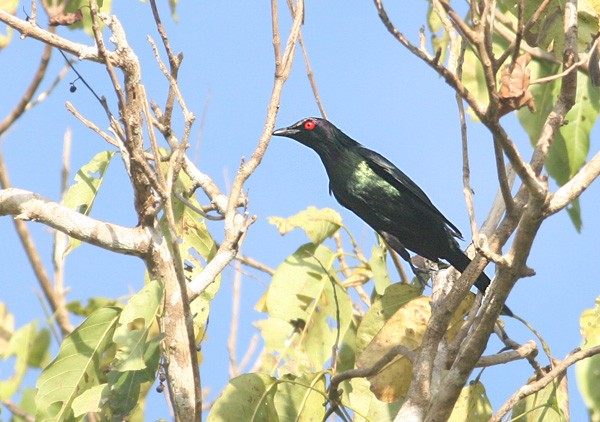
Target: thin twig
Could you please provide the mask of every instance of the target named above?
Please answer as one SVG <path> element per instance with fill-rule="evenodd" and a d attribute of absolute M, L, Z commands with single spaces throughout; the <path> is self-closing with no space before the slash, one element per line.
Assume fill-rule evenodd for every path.
<path fill-rule="evenodd" d="M 498 179 L 499 181 L 500 191 L 504 200 L 505 207 L 507 213 L 514 213 L 514 202 L 512 196 L 511 191 L 506 172 L 502 148 L 498 139 L 494 136 L 494 150 L 496 162 L 496 167 Z"/>
<path fill-rule="evenodd" d="M 340 383 L 346 380 L 359 377 L 364 378 L 374 376 L 380 372 L 398 356 L 401 355 L 406 358 L 412 363 L 416 362 L 417 355 L 414 351 L 402 345 L 396 345 L 386 352 L 385 355 L 378 360 L 372 365 L 368 367 L 348 370 L 335 375 L 331 380 L 329 388 L 330 394 L 336 391 Z"/>
<path fill-rule="evenodd" d="M 480 233 L 488 237 L 492 235 L 496 229 L 505 212 L 505 202 L 501 191 L 498 190 L 487 217 L 481 227 Z M 512 170 L 511 164 L 507 162 L 505 171 L 509 188 L 512 189 L 517 174 Z M 516 212 L 516 205 L 515 207 L 515 214 Z"/>
<path fill-rule="evenodd" d="M 271 0 L 272 31 L 273 35 L 272 42 L 274 50 L 276 68 L 281 65 L 281 43 L 279 31 L 278 12 L 278 4 L 277 0 Z"/>
<path fill-rule="evenodd" d="M 515 64 L 520 54 L 520 47 L 522 38 L 524 34 L 524 6 L 525 0 L 519 0 L 518 7 L 519 5 L 518 12 L 518 19 L 516 36 L 515 41 L 515 46 L 512 57 L 512 65 Z M 496 10 L 496 8 L 493 9 Z"/>
<path fill-rule="evenodd" d="M 344 277 L 348 278 L 351 274 L 351 270 L 348 265 L 345 254 L 342 238 L 339 229 L 333 235 L 334 242 L 335 240 L 337 254 L 336 254 L 338 261 L 340 265 L 340 270 L 344 276 Z"/>
<path fill-rule="evenodd" d="M 238 373 L 243 373 L 246 366 L 249 362 L 257 347 L 260 342 L 261 338 L 258 334 L 254 334 L 251 339 L 247 349 L 242 359 L 238 365 Z"/>
<path fill-rule="evenodd" d="M 460 48 L 465 48 L 466 44 L 462 42 L 460 47 L 459 44 L 459 38 L 454 27 L 452 22 L 449 18 L 440 0 L 434 0 L 433 3 L 434 10 L 440 19 L 443 25 L 449 40 L 449 46 L 448 48 L 450 53 L 448 57 L 447 67 L 451 73 L 457 74 L 459 81 L 462 77 L 456 73 L 459 60 Z"/>
<path fill-rule="evenodd" d="M 516 350 L 523 346 L 509 337 L 502 326 L 497 323 L 494 327 L 494 331 L 499 338 L 505 345 L 507 347 L 511 349 Z M 538 361 L 536 360 L 537 352 L 535 354 L 531 354 L 525 357 L 533 369 L 537 377 L 540 378 L 544 375 L 543 369 Z"/>
<path fill-rule="evenodd" d="M 544 215 L 549 216 L 563 209 L 570 204 L 573 200 L 581 195 L 600 174 L 600 152 L 598 152 L 591 160 L 582 167 L 574 177 L 558 189 L 554 194 L 550 195 L 548 202 L 544 210 Z"/>
<path fill-rule="evenodd" d="M 56 320 L 61 330 L 63 337 L 73 331 L 73 327 L 69 320 L 68 313 L 65 308 L 61 306 L 61 302 L 55 291 L 51 280 L 44 266 L 32 236 L 26 224 L 22 219 L 27 214 L 20 210 L 11 214 L 16 215 L 20 215 L 19 219 L 13 217 L 13 221 L 18 235 L 38 281 L 51 308 L 56 315 Z M 20 194 L 20 190 L 11 189 L 11 184 L 7 168 L 3 158 L 2 150 L 0 148 L 0 185 L 2 189 L 0 196 L 0 215 L 7 215 L 3 212 L 1 195 L 3 194 L 10 198 L 12 191 L 15 197 Z M 25 201 L 25 194 L 21 197 Z"/>
<path fill-rule="evenodd" d="M 115 147 L 119 148 L 119 143 L 102 130 L 95 124 L 81 115 L 81 113 L 77 110 L 75 108 L 71 103 L 67 101 L 66 104 L 67 109 L 78 119 L 85 125 L 89 128 L 95 132 L 100 136 L 107 142 Z"/>
<path fill-rule="evenodd" d="M 531 47 L 526 44 L 521 43 L 521 50 L 530 54 L 532 57 L 552 63 L 557 64 L 563 63 L 553 55 L 539 48 L 535 48 Z M 499 22 L 496 26 L 496 31 L 498 35 L 499 35 L 508 41 L 516 45 L 516 37 L 510 26 L 506 22 Z M 512 54 L 512 50 L 506 50 L 504 54 L 506 54 L 506 58 L 500 62 L 500 59 L 496 60 L 496 63 L 498 67 Z M 501 58 L 505 57 L 503 55 Z M 507 25 L 507 27 L 503 26 Z"/>
<path fill-rule="evenodd" d="M 27 106 L 33 97 L 44 77 L 46 73 L 48 64 L 50 60 L 53 48 L 51 45 L 47 44 L 44 49 L 38 68 L 26 91 L 20 100 L 10 113 L 0 122 L 0 135 L 4 133 L 26 110 Z M 51 34 L 56 28 L 50 28 Z"/>
<path fill-rule="evenodd" d="M 198 165 L 200 149 L 206 117 L 207 115 L 208 107 L 212 94 L 210 88 L 204 104 L 204 105 L 199 125 L 197 141 L 196 142 L 196 146 L 194 158 L 194 164 Z"/>
<path fill-rule="evenodd" d="M 229 377 L 233 378 L 239 375 L 240 370 L 236 363 L 236 351 L 239 322 L 239 314 L 241 290 L 241 281 L 242 277 L 241 268 L 241 263 L 237 261 L 233 264 L 235 271 L 232 289 L 231 320 L 230 327 L 230 331 L 227 344 L 227 348 L 229 353 Z"/>
<path fill-rule="evenodd" d="M 516 360 L 525 359 L 532 356 L 536 356 L 538 352 L 536 343 L 532 339 L 515 350 L 481 357 L 475 367 L 488 367 L 508 363 Z"/>
<path fill-rule="evenodd" d="M 473 242 L 478 244 L 478 225 L 476 219 L 473 201 L 473 191 L 470 182 L 470 170 L 468 146 L 467 126 L 466 122 L 464 106 L 462 97 L 456 93 L 456 98 L 459 114 L 459 118 L 461 130 L 463 165 L 463 192 L 465 197 L 470 224 Z M 465 54 L 466 52 L 466 43 L 461 41 L 461 46 L 460 53 L 457 65 L 457 78 L 462 80 L 462 74 Z"/>
<path fill-rule="evenodd" d="M 35 99 L 29 102 L 25 108 L 25 112 L 31 109 L 42 102 L 50 96 L 50 95 L 65 77 L 67 75 L 69 68 L 68 64 L 63 67 L 63 68 L 58 74 L 52 83 L 49 88 L 37 95 Z"/>
<path fill-rule="evenodd" d="M 491 422 L 500 422 L 503 417 L 522 399 L 535 393 L 540 391 L 549 384 L 564 374 L 569 367 L 577 362 L 590 357 L 600 354 L 600 346 L 596 346 L 585 350 L 576 349 L 566 356 L 564 360 L 559 362 L 555 367 L 540 379 L 531 383 L 520 387 L 511 397 L 489 420 Z"/>
<path fill-rule="evenodd" d="M 600 37 L 596 37 L 591 47 L 587 53 L 578 61 L 560 73 L 537 79 L 531 82 L 530 81 L 530 85 L 550 82 L 554 80 L 561 79 L 563 78 L 578 68 L 586 66 L 591 56 L 597 47 L 600 39 Z"/>
<path fill-rule="evenodd" d="M 154 172 L 157 175 L 152 174 L 148 175 L 151 183 L 153 187 L 161 197 L 166 204 L 168 198 L 172 193 L 170 190 L 166 180 L 164 174 L 160 161 L 161 154 L 158 145 L 154 128 L 151 122 L 152 117 L 150 111 L 147 97 L 144 85 L 140 85 L 139 88 L 141 92 L 141 99 L 145 116 L 146 127 L 155 159 L 156 157 Z M 172 235 L 175 233 L 174 229 Z M 158 183 L 156 180 L 158 177 Z"/>
<path fill-rule="evenodd" d="M 214 216 L 207 214 L 204 210 L 197 207 L 177 191 L 173 191 L 173 195 L 180 201 L 183 203 L 192 210 L 205 218 L 209 220 L 216 221 L 222 220 L 225 218 L 222 216 Z"/>
<path fill-rule="evenodd" d="M 266 265 L 259 262 L 254 259 L 239 253 L 238 252 L 235 259 L 240 261 L 244 265 L 257 269 L 266 273 L 270 275 L 274 275 L 276 270 Z"/>
<path fill-rule="evenodd" d="M 37 17 L 37 2 L 36 0 L 32 0 L 31 3 L 31 15 L 29 19 L 32 24 L 37 25 L 36 21 Z"/>
<path fill-rule="evenodd" d="M 276 64 L 274 85 L 267 111 L 266 122 L 258 144 L 249 160 L 241 165 L 232 186 L 225 211 L 225 237 L 215 257 L 193 281 L 188 285 L 191 298 L 195 297 L 205 289 L 235 256 L 246 235 L 248 227 L 254 221 L 256 217 L 249 218 L 248 214 L 242 215 L 236 211 L 238 206 L 244 184 L 260 163 L 268 146 L 274 128 L 283 86 L 290 74 L 293 62 L 295 49 L 304 15 L 304 0 L 297 0 L 293 22 L 282 58 L 278 56 L 279 49 L 275 46 L 275 58 Z M 276 0 L 272 0 L 272 20 L 274 40 L 278 39 L 278 24 L 277 9 L 275 4 Z M 186 173 L 190 170 L 186 163 Z"/>
<path fill-rule="evenodd" d="M 440 3 L 444 8 L 446 12 L 454 22 L 464 37 L 468 39 L 470 43 L 476 44 L 482 41 L 481 34 L 473 30 L 454 10 L 447 1 L 441 1 Z M 377 4 L 380 3 L 380 0 L 375 0 Z M 481 14 L 485 16 L 485 11 Z"/>
<path fill-rule="evenodd" d="M 114 66 L 109 57 L 100 28 L 99 29 L 98 16 L 99 12 L 96 0 L 90 0 L 90 12 L 92 23 L 92 28 L 100 56 L 104 58 L 104 63 L 117 96 L 119 106 L 119 110 L 122 116 L 123 115 L 125 104 L 125 98 L 119 81 L 114 70 Z"/>
<path fill-rule="evenodd" d="M 80 74 L 70 60 L 66 56 L 62 50 L 59 51 L 69 66 L 82 82 L 94 96 L 101 105 L 105 111 L 113 129 L 118 136 L 123 140 L 126 139 L 122 129 L 117 120 L 109 109 L 106 99 L 100 98 L 94 90 L 88 83 L 84 77 Z"/>
<path fill-rule="evenodd" d="M 351 276 L 352 272 L 346 260 L 346 254 L 344 250 L 343 243 L 340 231 L 339 230 L 334 233 L 333 237 L 336 245 L 336 254 L 338 261 L 340 265 L 340 270 L 342 274 L 346 277 L 347 282 L 349 277 Z M 359 284 L 353 284 L 352 286 L 355 290 L 359 296 L 361 300 L 367 307 L 371 306 L 370 296 L 365 292 L 364 288 Z M 353 305 L 358 313 L 364 313 L 364 311 L 357 306 L 353 303 Z"/>
<path fill-rule="evenodd" d="M 507 48 L 496 62 L 497 69 L 499 68 L 510 55 L 513 54 L 513 62 L 517 59 L 514 57 L 519 55 L 518 52 L 522 48 L 526 51 L 528 50 L 528 46 L 521 45 L 521 37 L 518 36 L 519 32 L 522 34 L 530 30 L 533 25 L 537 22 L 541 15 L 550 3 L 551 0 L 544 0 L 538 7 L 527 23 L 525 25 L 521 31 L 517 28 L 515 37 Z M 499 9 L 495 8 L 494 13 L 497 18 L 503 18 L 502 23 L 506 25 L 510 25 L 511 21 L 503 15 Z M 521 18 L 522 8 L 524 1 L 520 1 L 519 6 L 519 18 Z M 521 23 L 521 19 L 519 19 L 519 23 Z M 527 51 L 532 55 L 531 51 Z M 550 55 L 548 56 L 555 57 Z"/>
<path fill-rule="evenodd" d="M 56 230 L 54 234 L 53 256 L 54 272 L 54 290 L 57 296 L 57 300 L 61 308 L 66 307 L 66 292 L 64 288 L 64 267 L 65 261 L 63 255 L 67 242 L 67 237 L 63 232 Z M 72 134 L 71 130 L 67 129 L 64 136 L 63 155 L 63 159 L 61 173 L 61 196 L 60 203 L 64 205 L 69 186 L 69 179 L 70 157 Z"/>
<path fill-rule="evenodd" d="M 299 42 L 303 55 L 307 70 L 307 74 L 313 93 L 321 114 L 324 119 L 328 119 L 326 114 L 319 95 L 315 80 L 304 43 L 302 33 L 300 33 L 298 38 Z M 293 18 L 294 15 L 294 8 L 292 0 L 287 0 L 288 7 Z"/>
<path fill-rule="evenodd" d="M 182 61 L 183 57 L 181 54 L 175 56 L 170 46 L 170 44 L 159 15 L 155 0 L 150 0 L 150 3 L 154 19 L 157 25 L 157 29 L 160 35 L 168 57 L 170 66 L 170 74 L 173 79 L 176 80 L 178 75 L 178 71 Z M 170 85 L 165 108 L 164 118 L 162 123 L 169 127 L 171 126 L 172 113 L 176 95 L 172 85 Z"/>
<path fill-rule="evenodd" d="M 2 403 L 13 415 L 23 419 L 28 422 L 35 422 L 35 416 L 30 414 L 23 409 L 22 409 L 17 405 L 10 400 L 3 400 Z"/>

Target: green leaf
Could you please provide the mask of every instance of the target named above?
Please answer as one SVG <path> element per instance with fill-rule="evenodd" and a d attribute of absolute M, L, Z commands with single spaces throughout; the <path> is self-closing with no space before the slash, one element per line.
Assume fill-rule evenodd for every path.
<path fill-rule="evenodd" d="M 252 373 L 242 375 L 231 380 L 223 391 L 221 395 L 215 402 L 207 419 L 207 422 L 239 421 L 256 422 L 275 422 L 279 421 L 274 401 L 278 381 L 274 378 L 265 374 Z"/>
<path fill-rule="evenodd" d="M 524 34 L 525 41 L 532 47 L 538 47 L 550 52 L 557 58 L 562 59 L 564 40 L 563 21 L 564 1 L 560 0 L 552 0 L 548 4 L 535 24 L 528 29 Z M 577 5 L 578 11 L 578 23 L 579 27 L 578 48 L 580 52 L 584 51 L 592 40 L 592 35 L 598 33 L 598 15 L 594 9 L 587 0 L 580 0 Z M 504 0 L 501 7 L 512 21 L 516 24 L 518 11 L 518 0 Z M 524 3 L 524 21 L 527 22 L 537 10 L 543 0 L 530 0 Z"/>
<path fill-rule="evenodd" d="M 177 233 L 180 239 L 180 249 L 186 269 L 186 278 L 191 281 L 200 273 L 207 262 L 213 259 L 217 251 L 217 245 L 208 230 L 204 216 L 196 212 L 174 196 L 172 200 Z M 210 310 L 210 303 L 220 289 L 221 283 L 221 275 L 219 274 L 216 280 L 195 300 L 191 304 L 191 311 L 194 316 L 195 335 L 198 342 L 203 336 L 204 329 Z M 185 193 L 189 191 L 193 183 L 185 173 L 181 172 L 176 184 L 176 190 L 183 193 L 184 197 L 194 206 L 199 209 L 201 208 L 195 197 L 188 197 Z M 164 216 L 160 223 L 163 231 L 169 239 L 168 223 Z M 162 169 L 166 171 L 166 164 Z"/>
<path fill-rule="evenodd" d="M 595 301 L 595 308 L 585 310 L 582 314 L 580 318 L 580 322 L 581 332 L 584 342 L 584 348 L 587 348 L 587 341 L 597 338 L 600 338 L 600 296 Z"/>
<path fill-rule="evenodd" d="M 351 380 L 352 390 L 349 395 L 351 407 L 356 413 L 354 422 L 388 422 L 393 421 L 404 401 L 389 403 L 385 403 L 377 399 L 370 389 L 370 384 L 368 380 L 364 378 L 354 378 Z"/>
<path fill-rule="evenodd" d="M 363 317 L 357 331 L 356 344 L 356 355 L 359 355 L 381 329 L 385 324 L 385 322 L 395 314 L 397 310 L 407 303 L 421 295 L 421 289 L 405 284 L 397 283 L 389 286 L 381 297 L 372 304 Z"/>
<path fill-rule="evenodd" d="M 64 339 L 57 356 L 43 371 L 37 382 L 38 393 L 36 399 L 38 414 L 36 420 L 41 421 L 49 420 L 58 421 L 63 421 L 68 419 L 72 413 L 72 404 L 75 398 L 91 387 L 98 385 L 103 369 L 100 365 L 101 358 L 110 345 L 121 310 L 115 307 L 110 307 L 97 310 L 68 336 Z"/>
<path fill-rule="evenodd" d="M 69 302 L 66 306 L 67 310 L 72 313 L 79 316 L 87 318 L 95 311 L 101 308 L 108 307 L 121 307 L 122 303 L 114 299 L 108 298 L 98 297 L 88 298 L 87 305 L 83 305 L 80 300 Z"/>
<path fill-rule="evenodd" d="M 433 6 L 433 2 L 428 2 L 427 20 L 428 28 L 431 32 L 431 41 L 433 50 L 436 54 L 440 51 L 439 63 L 444 63 L 446 59 L 450 38 Z M 441 36 L 439 34 L 441 30 Z"/>
<path fill-rule="evenodd" d="M 590 134 L 600 112 L 600 94 L 597 88 L 592 85 L 588 77 L 580 72 L 578 76 L 578 83 L 575 104 L 566 116 L 567 124 L 563 125 L 556 134 L 545 163 L 546 169 L 551 177 L 561 186 L 573 177 L 585 163 L 589 152 L 590 140 Z M 560 90 L 560 81 L 553 81 L 549 83 L 532 85 L 530 91 L 534 97 L 538 111 L 534 115 L 524 108 L 517 112 L 521 124 L 527 132 L 534 147 L 537 142 L 547 117 L 553 107 Z M 529 66 L 532 73 L 532 79 L 536 79 L 556 73 L 558 69 L 557 65 L 542 64 L 534 59 Z M 582 225 L 580 205 L 578 201 L 573 203 L 566 209 L 576 229 L 580 232 Z"/>
<path fill-rule="evenodd" d="M 582 397 L 589 411 L 591 422 L 600 422 L 600 355 L 596 355 L 589 358 L 577 362 L 575 366 L 578 386 Z M 600 297 L 596 298 L 594 308 L 585 310 L 580 317 L 580 322 L 581 332 L 583 340 L 582 349 L 588 349 L 600 345 Z"/>
<path fill-rule="evenodd" d="M 19 3 L 18 0 L 0 0 L 0 10 L 3 10 L 11 14 L 14 14 L 17 7 Z M 9 44 L 12 37 L 12 29 L 10 26 L 6 26 L 6 35 L 0 34 L 0 50 L 4 48 Z"/>
<path fill-rule="evenodd" d="M 466 87 L 475 97 L 478 101 L 485 105 L 489 104 L 489 97 L 487 89 L 482 65 L 477 57 L 470 48 L 466 48 L 463 66 L 463 82 Z M 473 121 L 479 121 L 479 119 L 472 110 L 472 108 L 468 107 L 467 111 Z"/>
<path fill-rule="evenodd" d="M 575 198 L 567 207 L 566 209 L 573 224 L 578 233 L 580 233 L 583 225 L 582 220 L 581 214 L 581 210 L 579 198 Z"/>
<path fill-rule="evenodd" d="M 162 281 L 154 280 L 145 285 L 143 289 L 132 297 L 126 304 L 121 313 L 119 320 L 119 325 L 114 334 L 113 341 L 119 345 L 116 356 L 117 362 L 116 366 L 118 371 L 125 371 L 140 370 L 145 368 L 144 355 L 146 347 L 146 341 L 151 326 L 161 306 L 163 295 L 163 285 Z"/>
<path fill-rule="evenodd" d="M 577 362 L 575 366 L 578 387 L 582 398 L 588 410 L 590 417 L 590 422 L 596 422 L 600 421 L 600 355 L 596 355 Z M 585 349 L 600 345 L 600 334 L 598 336 L 588 339 L 582 347 L 582 349 Z"/>
<path fill-rule="evenodd" d="M 96 197 L 103 181 L 107 168 L 115 153 L 114 151 L 103 151 L 94 156 L 90 162 L 79 169 L 75 177 L 75 184 L 71 185 L 67 193 L 64 204 L 68 208 L 76 210 L 85 215 L 89 215 Z M 67 256 L 70 252 L 81 244 L 81 241 L 70 237 L 68 249 L 64 252 L 63 257 Z"/>
<path fill-rule="evenodd" d="M 195 252 L 201 256 L 205 261 L 209 261 L 216 255 L 217 249 L 216 244 L 209 233 L 205 223 L 205 218 L 200 214 L 196 212 L 175 197 L 173 199 L 173 210 L 176 222 L 177 234 L 181 237 L 182 241 L 180 249 L 188 254 L 183 259 L 197 261 L 196 257 L 190 254 Z M 201 207 L 194 198 L 187 198 L 190 203 L 199 208 Z M 167 223 L 163 220 L 162 225 Z"/>
<path fill-rule="evenodd" d="M 35 398 L 36 392 L 35 388 L 27 387 L 21 391 L 21 398 L 18 405 L 20 409 L 24 410 L 27 414 L 32 415 L 36 415 Z M 11 422 L 30 422 L 25 418 L 21 417 L 13 413 L 13 418 Z"/>
<path fill-rule="evenodd" d="M 92 387 L 85 391 L 74 399 L 72 406 L 74 416 L 77 417 L 84 415 L 90 412 L 96 413 L 101 411 L 102 407 L 102 403 L 106 401 L 110 393 L 110 389 L 108 384 L 101 384 Z"/>
<path fill-rule="evenodd" d="M 284 376 L 278 385 L 274 401 L 278 416 L 280 421 L 294 421 L 301 422 L 322 421 L 325 414 L 325 408 L 323 405 L 326 395 L 326 388 L 325 379 L 323 373 L 307 374 L 300 377 L 296 377 L 290 374 Z"/>
<path fill-rule="evenodd" d="M 369 261 L 369 265 L 373 273 L 375 282 L 375 290 L 378 295 L 382 295 L 387 287 L 391 285 L 391 281 L 388 273 L 387 266 L 386 258 L 387 256 L 385 248 L 382 246 L 374 246 L 373 248 L 371 257 Z"/>
<path fill-rule="evenodd" d="M 0 333 L 3 333 L 0 337 L 0 357 L 3 356 L 8 346 L 8 341 L 13 334 L 15 325 L 14 322 L 14 315 L 10 313 L 4 303 L 0 302 Z"/>
<path fill-rule="evenodd" d="M 356 359 L 356 368 L 366 368 L 371 366 L 396 345 L 402 345 L 418 354 L 431 316 L 431 297 L 420 296 L 403 305 L 389 318 Z M 413 370 L 411 361 L 402 355 L 376 374 L 368 377 L 373 392 L 379 400 L 389 403 L 404 399 L 409 388 Z M 454 313 L 448 325 L 446 336 L 450 344 L 464 323 L 464 319 L 474 302 L 474 295 L 470 295 Z"/>
<path fill-rule="evenodd" d="M 462 389 L 459 397 L 455 405 L 448 422 L 487 422 L 492 415 L 492 407 L 487 396 L 485 388 L 480 382 L 474 381 Z"/>
<path fill-rule="evenodd" d="M 548 51 L 552 51 L 556 55 L 562 54 L 562 47 L 564 44 L 564 36 L 562 28 L 562 20 L 561 5 L 559 0 L 552 0 L 543 12 L 541 17 L 524 35 L 525 38 L 529 45 L 542 48 Z M 540 5 L 538 0 L 527 2 L 525 6 L 524 19 L 528 21 Z"/>
<path fill-rule="evenodd" d="M 145 369 L 133 371 L 120 372 L 116 370 L 110 371 L 107 376 L 111 390 L 110 396 L 108 399 L 108 404 L 113 415 L 117 415 L 122 418 L 130 414 L 141 407 L 140 406 L 142 388 L 145 383 L 144 391 L 147 391 L 150 386 L 154 381 L 156 372 L 158 369 L 160 354 L 160 342 L 165 336 L 164 334 L 154 338 L 146 344 L 144 356 L 144 363 Z"/>
<path fill-rule="evenodd" d="M 178 23 L 178 19 L 177 15 L 175 11 L 178 0 L 169 0 L 169 4 L 171 13 L 173 18 L 176 23 Z"/>
<path fill-rule="evenodd" d="M 535 147 L 541 133 L 544 124 L 549 114 L 552 110 L 560 89 L 560 80 L 554 80 L 547 83 L 530 85 L 529 90 L 535 100 L 537 112 L 532 114 L 527 107 L 519 109 L 516 113 L 521 125 L 525 130 L 529 136 L 532 146 Z M 558 65 L 534 59 L 529 64 L 527 68 L 531 73 L 531 79 L 533 80 L 548 76 L 557 73 L 559 69 Z"/>
<path fill-rule="evenodd" d="M 560 186 L 572 178 L 586 162 L 590 145 L 590 134 L 600 112 L 600 94 L 597 88 L 592 85 L 590 79 L 580 72 L 578 76 L 578 83 L 575 104 L 565 118 L 568 124 L 562 126 L 559 131 L 560 136 L 556 136 L 554 140 L 545 164 L 549 174 Z M 575 227 L 579 231 L 582 224 L 579 204 L 578 202 L 571 205 L 567 210 Z"/>
<path fill-rule="evenodd" d="M 12 34 L 13 32 L 12 27 L 7 27 L 6 30 L 6 35 L 4 35 L 0 33 L 0 50 L 1 50 L 7 46 L 12 38 Z"/>
<path fill-rule="evenodd" d="M 311 364 L 300 345 L 301 340 L 299 330 L 297 326 L 301 325 L 304 321 L 299 319 L 296 324 L 277 318 L 270 318 L 265 320 L 260 320 L 255 323 L 260 332 L 265 345 L 266 354 L 262 355 L 262 364 L 259 371 L 267 373 L 274 373 L 276 369 L 282 374 L 287 373 L 298 374 L 302 374 L 311 372 Z"/>
<path fill-rule="evenodd" d="M 14 373 L 7 379 L 0 382 L 0 400 L 5 401 L 11 398 L 19 389 L 28 368 L 28 363 L 31 359 L 36 360 L 31 357 L 31 353 L 35 346 L 35 340 L 38 335 L 37 328 L 37 323 L 35 321 L 22 327 L 12 334 L 5 350 L 2 356 L 2 360 L 6 360 L 14 356 L 15 358 Z"/>
<path fill-rule="evenodd" d="M 567 400 L 563 393 L 557 388 L 557 382 L 555 380 L 539 391 L 519 401 L 515 406 L 512 413 L 514 422 L 566 422 L 567 419 L 560 409 L 559 403 Z M 535 381 L 533 378 L 529 382 Z"/>
<path fill-rule="evenodd" d="M 292 321 L 300 319 L 307 320 L 310 305 L 316 296 L 320 294 L 323 278 L 323 270 L 321 265 L 327 269 L 331 268 L 334 259 L 332 250 L 320 244 L 317 248 L 314 244 L 301 245 L 295 253 L 287 258 L 276 270 L 266 295 L 266 305 L 270 318 L 280 318 L 287 321 Z"/>
<path fill-rule="evenodd" d="M 600 94 L 597 87 L 593 86 L 589 78 L 579 71 L 578 76 L 578 83 L 576 97 L 574 106 L 567 114 L 565 119 L 569 122 L 560 128 L 560 133 L 562 137 L 559 150 L 553 153 L 560 153 L 560 161 L 556 158 L 547 164 L 548 171 L 557 181 L 561 185 L 563 184 L 576 174 L 579 169 L 585 164 L 589 152 L 590 140 L 590 134 L 600 111 Z M 550 166 L 554 164 L 562 165 L 566 168 L 556 169 Z M 550 151 L 549 161 L 553 152 L 554 144 Z M 557 174 L 556 178 L 553 173 Z M 565 179 L 563 175 L 567 176 Z"/>
<path fill-rule="evenodd" d="M 28 366 L 36 368 L 44 368 L 49 362 L 51 358 L 49 349 L 51 340 L 51 334 L 49 328 L 43 328 L 36 333 L 29 351 L 28 362 Z"/>
<path fill-rule="evenodd" d="M 327 238 L 333 236 L 342 224 L 341 216 L 334 210 L 326 208 L 320 210 L 312 206 L 307 209 L 289 218 L 273 217 L 268 218 L 269 223 L 277 226 L 279 232 L 283 235 L 298 227 L 303 229 L 313 244 L 317 245 L 321 243 Z"/>
<path fill-rule="evenodd" d="M 310 243 L 302 246 L 279 266 L 266 293 L 266 307 L 270 318 L 285 321 L 297 327 L 296 333 L 299 337 L 291 352 L 290 360 L 303 362 L 305 360 L 309 362 L 313 370 L 321 370 L 325 362 L 330 358 L 331 350 L 338 334 L 337 322 L 339 309 L 340 339 L 343 337 L 351 322 L 352 310 L 350 300 L 346 290 L 339 286 L 333 267 L 334 255 L 330 249 L 322 245 L 315 245 Z M 286 340 L 277 352 L 284 354 L 289 351 L 290 346 Z M 332 278 L 336 283 L 334 288 Z"/>
<path fill-rule="evenodd" d="M 67 27 L 73 31 L 74 30 L 83 28 L 88 35 L 94 37 L 91 18 L 89 10 L 89 3 L 85 0 L 73 0 L 69 2 L 65 12 L 74 12 L 79 9 L 82 9 L 83 15 L 83 20 Z M 96 2 L 98 3 L 99 11 L 105 13 L 109 14 L 111 10 L 111 4 L 112 0 L 103 0 Z M 99 20 L 99 28 L 101 32 L 104 27 L 103 21 Z"/>

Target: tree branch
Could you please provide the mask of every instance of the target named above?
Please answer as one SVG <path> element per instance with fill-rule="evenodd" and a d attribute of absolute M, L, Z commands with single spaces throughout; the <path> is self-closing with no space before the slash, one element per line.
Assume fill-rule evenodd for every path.
<path fill-rule="evenodd" d="M 278 57 L 279 48 L 275 48 L 275 58 L 276 64 L 274 85 L 270 101 L 267 110 L 267 117 L 265 126 L 258 144 L 249 161 L 241 165 L 234 181 L 225 211 L 225 238 L 218 250 L 216 255 L 203 270 L 188 286 L 191 301 L 200 294 L 231 261 L 235 257 L 248 228 L 254 220 L 242 215 L 236 211 L 242 194 L 242 189 L 245 182 L 251 175 L 260 163 L 268 145 L 274 128 L 283 86 L 291 71 L 295 49 L 304 15 L 304 5 L 303 0 L 297 0 L 292 26 L 283 55 L 279 62 Z M 275 13 L 272 17 L 273 23 L 274 40 L 278 38 L 279 33 L 277 17 Z M 272 6 L 272 10 L 277 11 L 276 6 Z M 192 167 L 186 163 L 186 169 Z M 215 183 L 208 183 L 209 187 Z"/>
<path fill-rule="evenodd" d="M 536 381 L 519 388 L 513 395 L 489 420 L 489 422 L 500 422 L 503 417 L 522 399 L 541 390 L 554 380 L 562 376 L 570 366 L 577 362 L 586 358 L 600 354 L 600 346 L 596 346 L 585 350 L 576 349 L 572 352 L 562 361 L 553 367 L 554 368 L 540 379 Z"/>
<path fill-rule="evenodd" d="M 86 46 L 82 44 L 73 42 L 64 38 L 60 37 L 49 31 L 43 29 L 35 24 L 18 18 L 1 9 L 0 10 L 0 21 L 8 25 L 21 32 L 22 37 L 30 37 L 51 45 L 64 51 L 70 52 L 75 55 L 81 60 L 90 60 L 96 62 L 102 63 L 103 60 L 96 47 L 90 46 Z M 115 55 L 111 53 L 109 57 L 117 67 L 122 65 L 122 61 Z"/>
<path fill-rule="evenodd" d="M 575 176 L 561 187 L 553 194 L 549 195 L 547 203 L 543 211 L 545 217 L 552 215 L 565 208 L 570 203 L 581 195 L 600 174 L 600 152 L 598 152 L 588 163 L 581 168 Z"/>
<path fill-rule="evenodd" d="M 150 238 L 142 227 L 129 228 L 97 220 L 79 213 L 39 195 L 22 189 L 9 188 L 0 191 L 0 216 L 7 215 L 13 215 L 15 219 L 34 221 L 45 224 L 79 240 L 119 253 L 138 256 L 143 256 L 148 253 Z"/>

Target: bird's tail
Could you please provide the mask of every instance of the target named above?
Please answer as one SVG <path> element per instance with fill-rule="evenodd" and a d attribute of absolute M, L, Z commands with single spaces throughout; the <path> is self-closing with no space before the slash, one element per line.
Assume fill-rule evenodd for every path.
<path fill-rule="evenodd" d="M 459 249 L 457 247 L 456 250 L 452 250 L 452 255 L 442 257 L 445 259 L 457 270 L 462 273 L 467 267 L 471 262 L 467 255 Z M 485 295 L 487 289 L 491 282 L 490 278 L 483 272 L 478 276 L 478 277 L 474 284 L 480 292 Z M 512 311 L 505 305 L 503 305 L 502 314 L 509 316 L 513 315 Z"/>

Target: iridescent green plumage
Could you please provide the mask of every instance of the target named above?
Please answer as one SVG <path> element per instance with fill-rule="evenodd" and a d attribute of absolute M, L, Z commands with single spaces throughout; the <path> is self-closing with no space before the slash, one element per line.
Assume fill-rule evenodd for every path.
<path fill-rule="evenodd" d="M 410 263 L 410 258 L 407 249 L 435 262 L 444 258 L 459 271 L 463 272 L 471 261 L 460 248 L 454 237 L 461 237 L 461 233 L 433 204 L 422 190 L 405 174 L 383 156 L 364 147 L 349 137 L 328 121 L 316 118 L 307 118 L 287 128 L 277 130 L 272 134 L 292 138 L 316 151 L 324 165 L 330 180 L 329 189 L 340 204 L 354 212 L 382 236 L 390 246 Z M 491 280 L 482 272 L 474 283 L 484 294 Z M 505 305 L 503 312 L 508 315 L 512 314 Z"/>

